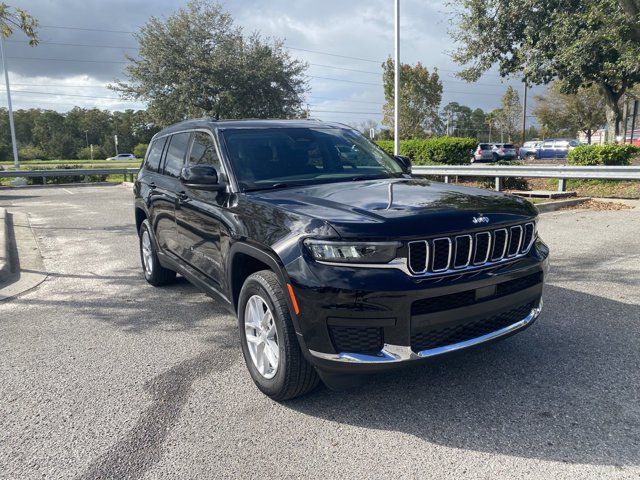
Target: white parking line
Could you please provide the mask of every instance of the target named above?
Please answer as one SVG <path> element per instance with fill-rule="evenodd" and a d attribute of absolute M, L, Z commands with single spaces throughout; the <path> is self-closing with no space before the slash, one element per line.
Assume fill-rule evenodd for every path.
<path fill-rule="evenodd" d="M 63 188 L 61 189 L 68 193 L 72 195 L 75 193 L 65 188 Z"/>

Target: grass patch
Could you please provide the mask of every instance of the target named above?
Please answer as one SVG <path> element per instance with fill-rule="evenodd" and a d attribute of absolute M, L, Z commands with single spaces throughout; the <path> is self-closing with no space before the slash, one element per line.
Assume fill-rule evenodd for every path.
<path fill-rule="evenodd" d="M 569 179 L 567 182 L 567 190 L 576 191 L 579 197 L 613 198 L 640 199 L 640 181 L 624 181 L 612 180 L 590 179 L 581 180 L 577 179 Z M 548 189 L 557 189 L 557 180 L 549 178 L 546 182 Z"/>

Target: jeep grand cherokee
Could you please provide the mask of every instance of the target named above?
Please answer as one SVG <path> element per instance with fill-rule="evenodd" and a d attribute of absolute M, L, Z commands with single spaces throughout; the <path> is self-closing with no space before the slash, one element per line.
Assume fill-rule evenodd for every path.
<path fill-rule="evenodd" d="M 241 348 L 250 374 L 260 391 L 278 400 L 289 399 L 312 390 L 321 379 L 332 386 L 349 375 L 381 371 L 502 338 L 528 327 L 538 316 L 549 248 L 537 236 L 535 207 L 520 198 L 489 191 L 434 182 L 412 176 L 410 162 L 404 157 L 391 157 L 354 130 L 343 125 L 313 121 L 215 121 L 206 119 L 183 122 L 162 130 L 152 139 L 135 184 L 135 213 L 144 277 L 155 287 L 171 283 L 179 273 L 237 315 Z"/>

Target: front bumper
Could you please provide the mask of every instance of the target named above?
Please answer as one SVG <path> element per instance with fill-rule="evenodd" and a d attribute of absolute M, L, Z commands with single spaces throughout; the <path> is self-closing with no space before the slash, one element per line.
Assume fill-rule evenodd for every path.
<path fill-rule="evenodd" d="M 331 373 L 364 373 L 381 371 L 505 338 L 530 326 L 539 316 L 542 305 L 541 298 L 544 278 L 548 269 L 548 248 L 538 240 L 526 256 L 487 269 L 432 278 L 416 278 L 394 269 L 360 269 L 323 265 L 301 259 L 294 265 L 288 265 L 289 275 L 294 287 L 301 312 L 297 318 L 297 332 L 305 356 L 319 370 Z M 357 340 L 359 329 L 379 331 L 381 340 L 378 348 L 365 351 L 342 348 L 335 334 L 336 327 L 351 330 L 350 335 Z M 417 310 L 415 304 L 426 301 L 439 304 L 432 310 Z M 523 279 L 536 277 L 535 283 L 522 283 Z M 501 288 L 520 284 L 522 288 Z M 467 297 L 472 297 L 468 303 L 459 303 Z M 492 318 L 489 327 L 481 323 Z"/>
<path fill-rule="evenodd" d="M 347 352 L 333 353 L 326 353 L 309 350 L 311 355 L 320 359 L 336 362 L 368 364 L 393 363 L 424 359 L 472 347 L 500 339 L 516 333 L 532 324 L 538 317 L 542 308 L 542 300 L 538 306 L 534 307 L 526 317 L 508 326 L 468 340 L 430 349 L 415 351 L 409 346 L 386 344 L 380 352 L 373 355 Z"/>

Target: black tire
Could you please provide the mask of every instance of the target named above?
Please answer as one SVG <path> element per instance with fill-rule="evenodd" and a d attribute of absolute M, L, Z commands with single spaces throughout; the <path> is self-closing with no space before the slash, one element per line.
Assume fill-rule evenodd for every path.
<path fill-rule="evenodd" d="M 493 156 L 493 161 L 496 162 L 500 159 L 499 158 L 498 155 L 494 153 Z"/>
<path fill-rule="evenodd" d="M 158 259 L 157 252 L 157 247 L 149 222 L 145 219 L 142 223 L 139 230 L 139 245 L 142 268 L 144 276 L 148 283 L 154 286 L 162 286 L 170 284 L 174 282 L 176 277 L 176 272 L 166 268 L 161 265 Z M 145 261 L 145 256 L 143 244 L 147 235 L 149 242 L 149 246 L 151 250 L 149 260 L 152 268 L 147 268 Z"/>
<path fill-rule="evenodd" d="M 536 159 L 536 155 L 534 154 L 528 154 L 525 156 L 525 160 L 530 161 L 534 161 Z"/>
<path fill-rule="evenodd" d="M 305 359 L 298 342 L 287 303 L 284 290 L 275 273 L 269 270 L 263 270 L 250 275 L 244 283 L 239 296 L 238 309 L 238 321 L 242 351 L 249 372 L 258 389 L 271 398 L 278 401 L 288 400 L 308 393 L 317 387 L 320 381 L 318 374 L 312 365 Z M 245 314 L 248 300 L 257 294 L 271 311 L 276 331 L 279 356 L 277 369 L 273 378 L 267 378 L 260 373 L 251 356 L 247 342 L 245 326 Z"/>

